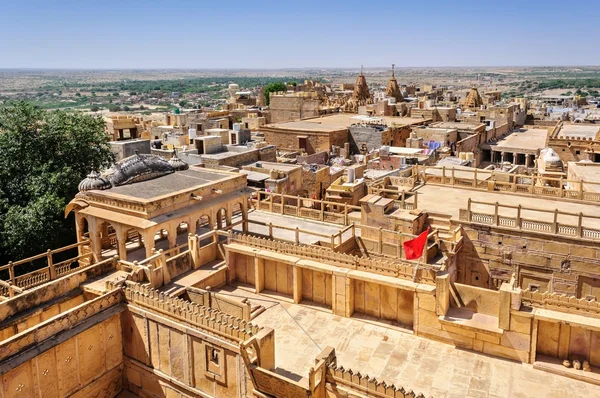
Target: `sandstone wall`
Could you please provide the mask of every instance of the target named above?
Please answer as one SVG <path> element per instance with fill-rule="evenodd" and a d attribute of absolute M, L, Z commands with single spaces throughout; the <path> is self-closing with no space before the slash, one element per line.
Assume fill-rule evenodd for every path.
<path fill-rule="evenodd" d="M 302 97 L 272 95 L 270 98 L 270 105 L 271 119 L 270 123 L 278 123 L 319 116 L 319 109 L 320 102 L 318 99 L 314 99 Z"/>
<path fill-rule="evenodd" d="M 596 243 L 555 236 L 541 236 L 530 232 L 493 229 L 489 227 L 468 226 L 463 223 L 464 235 L 464 245 L 458 256 L 458 267 L 457 282 L 488 288 L 498 288 L 502 281 L 509 281 L 511 273 L 516 272 L 518 286 L 524 289 L 531 285 L 542 291 L 547 291 L 579 296 L 593 295 L 600 299 L 600 281 L 595 281 L 600 265 L 600 250 Z"/>

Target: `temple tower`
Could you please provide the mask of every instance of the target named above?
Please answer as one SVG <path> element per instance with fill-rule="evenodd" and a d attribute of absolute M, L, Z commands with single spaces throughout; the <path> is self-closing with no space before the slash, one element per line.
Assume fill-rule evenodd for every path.
<path fill-rule="evenodd" d="M 402 102 L 404 98 L 403 97 L 401 93 L 400 88 L 395 77 L 395 72 L 394 70 L 395 64 L 392 64 L 392 75 L 389 81 L 388 82 L 387 87 L 385 93 L 386 97 L 391 97 L 396 99 L 396 102 Z"/>

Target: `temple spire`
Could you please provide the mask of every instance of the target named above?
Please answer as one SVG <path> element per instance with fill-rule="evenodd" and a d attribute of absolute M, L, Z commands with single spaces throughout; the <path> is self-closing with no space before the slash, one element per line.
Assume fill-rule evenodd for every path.
<path fill-rule="evenodd" d="M 395 77 L 395 64 L 392 64 L 392 77 Z"/>

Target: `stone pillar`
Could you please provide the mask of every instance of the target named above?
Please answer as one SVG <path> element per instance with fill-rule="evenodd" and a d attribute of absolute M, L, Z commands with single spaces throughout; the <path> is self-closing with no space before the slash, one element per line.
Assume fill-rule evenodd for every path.
<path fill-rule="evenodd" d="M 242 226 L 243 232 L 248 232 L 248 200 L 250 199 L 245 199 L 241 204 L 241 208 L 243 221 Z"/>
<path fill-rule="evenodd" d="M 510 328 L 510 320 L 511 300 L 511 296 L 512 288 L 509 283 L 504 282 L 501 286 L 499 292 L 499 306 L 498 323 L 498 327 L 502 329 L 509 330 Z"/>
<path fill-rule="evenodd" d="M 294 303 L 299 304 L 302 300 L 302 270 L 298 265 L 293 265 L 292 271 L 293 273 L 293 297 Z"/>
<path fill-rule="evenodd" d="M 352 315 L 354 308 L 354 286 L 351 279 L 347 275 L 347 270 L 344 271 L 336 272 L 332 275 L 332 312 L 337 315 L 346 317 L 350 317 Z"/>
<path fill-rule="evenodd" d="M 83 236 L 84 224 L 83 217 L 80 217 L 75 211 L 76 229 L 76 235 L 77 241 L 78 243 L 83 241 L 84 237 Z M 82 247 L 78 245 L 78 256 L 82 256 Z"/>
<path fill-rule="evenodd" d="M 517 159 L 519 158 L 517 158 L 518 154 L 517 153 L 513 153 L 513 160 L 512 164 L 515 165 L 519 164 L 518 163 Z"/>
<path fill-rule="evenodd" d="M 505 154 L 506 153 L 502 152 L 500 154 L 500 161 L 502 164 L 505 160 Z"/>
<path fill-rule="evenodd" d="M 120 232 L 120 227 L 116 234 L 117 238 L 117 240 L 118 254 L 120 259 L 126 261 L 127 259 L 127 250 L 126 245 L 127 235 L 126 231 L 125 233 Z"/>
<path fill-rule="evenodd" d="M 168 237 L 167 235 L 169 245 L 169 249 L 173 248 L 177 246 L 177 225 L 172 225 L 174 226 L 170 226 L 168 230 L 167 229 Z"/>
<path fill-rule="evenodd" d="M 142 235 L 145 243 L 145 254 L 146 258 L 150 257 L 154 248 L 155 243 L 154 238 L 154 231 L 149 230 L 145 230 Z"/>
<path fill-rule="evenodd" d="M 441 316 L 445 316 L 450 306 L 450 275 L 445 271 L 441 272 L 438 272 L 436 276 L 436 315 Z"/>
<path fill-rule="evenodd" d="M 216 226 L 218 230 L 221 230 L 223 228 L 223 224 L 222 221 L 223 217 L 222 210 L 221 212 L 220 210 L 216 212 Z"/>
<path fill-rule="evenodd" d="M 92 250 L 96 257 L 99 262 L 102 258 L 102 240 L 101 235 L 99 231 L 94 231 L 96 232 L 90 233 L 91 245 Z"/>
<path fill-rule="evenodd" d="M 192 222 L 192 220 L 191 220 L 189 221 L 188 222 L 188 234 L 196 235 L 196 230 L 197 224 L 196 222 Z"/>
<path fill-rule="evenodd" d="M 254 260 L 255 268 L 254 266 L 255 278 L 255 291 L 257 294 L 264 290 L 264 258 L 255 257 Z M 296 276 L 294 273 L 294 280 L 295 282 Z M 295 287 L 294 289 L 294 298 L 295 296 Z M 294 271 L 295 269 L 298 267 L 294 267 Z"/>

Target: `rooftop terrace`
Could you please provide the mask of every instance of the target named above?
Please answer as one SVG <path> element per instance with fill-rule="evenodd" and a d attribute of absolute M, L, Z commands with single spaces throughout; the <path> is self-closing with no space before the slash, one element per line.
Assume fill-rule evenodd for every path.
<path fill-rule="evenodd" d="M 286 122 L 269 125 L 266 127 L 272 127 L 280 129 L 293 130 L 326 131 L 335 131 L 347 128 L 353 124 L 360 123 L 360 120 L 356 119 L 354 114 L 336 114 L 315 118 L 298 121 Z M 404 117 L 382 116 L 378 118 L 388 125 L 395 125 L 399 126 L 423 124 L 427 119 Z"/>
<path fill-rule="evenodd" d="M 499 140 L 495 146 L 497 150 L 502 151 L 509 150 L 517 150 L 521 149 L 526 150 L 535 150 L 546 147 L 546 141 L 548 134 L 548 129 L 529 129 L 523 128 L 515 130 L 510 134 Z"/>
<path fill-rule="evenodd" d="M 314 358 L 327 346 L 335 347 L 339 365 L 396 385 L 407 385 L 427 396 L 440 397 L 507 397 L 530 396 L 533 390 L 540 396 L 595 396 L 600 393 L 600 387 L 564 377 L 558 377 L 525 364 L 513 362 L 458 349 L 453 346 L 415 336 L 409 331 L 362 315 L 346 318 L 332 314 L 330 310 L 315 306 L 292 304 L 291 299 L 273 294 L 256 294 L 249 288 L 242 286 L 229 286 L 218 291 L 233 297 L 248 297 L 252 305 L 262 305 L 267 309 L 253 320 L 258 326 L 275 328 L 276 372 L 304 383 L 308 382 L 303 378 L 314 365 Z"/>
<path fill-rule="evenodd" d="M 196 168 L 183 171 L 179 171 L 162 177 L 120 186 L 114 187 L 105 192 L 111 195 L 116 194 L 130 197 L 138 199 L 152 200 L 167 195 L 171 195 L 184 190 L 192 189 L 214 183 L 218 181 L 231 178 L 231 174 L 216 171 L 199 169 Z M 104 191 L 97 191 L 96 194 L 102 195 Z"/>

